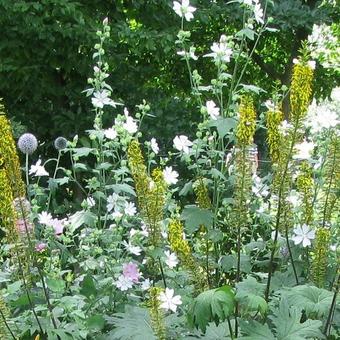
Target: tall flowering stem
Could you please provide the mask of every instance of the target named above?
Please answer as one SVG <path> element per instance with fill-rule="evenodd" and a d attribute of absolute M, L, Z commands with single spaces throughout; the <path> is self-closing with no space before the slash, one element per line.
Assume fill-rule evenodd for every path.
<path fill-rule="evenodd" d="M 165 202 L 166 184 L 164 180 L 162 171 L 158 168 L 154 169 L 151 177 L 149 177 L 139 142 L 136 140 L 132 140 L 129 145 L 128 150 L 128 164 L 133 177 L 137 194 L 138 202 L 139 207 L 144 220 L 146 223 L 150 233 L 151 242 L 155 247 L 161 242 L 161 228 L 160 224 L 163 219 L 163 213 Z"/>
<path fill-rule="evenodd" d="M 162 288 L 158 287 L 151 287 L 150 290 L 150 295 L 148 303 L 149 311 L 151 319 L 152 325 L 152 327 L 154 331 L 157 336 L 158 340 L 166 340 L 166 331 L 164 323 L 164 315 L 160 308 L 160 303 L 159 296 L 162 291 Z"/>
<path fill-rule="evenodd" d="M 279 128 L 283 120 L 283 113 L 279 110 L 274 109 L 267 112 L 266 118 L 267 132 L 267 143 L 269 147 L 269 152 L 271 160 L 273 164 L 278 164 L 280 157 L 280 148 L 282 144 L 282 135 Z"/>
<path fill-rule="evenodd" d="M 311 98 L 312 90 L 313 70 L 308 64 L 306 60 L 303 60 L 294 65 L 292 78 L 290 99 L 291 103 L 290 120 L 292 127 L 289 132 L 285 142 L 281 146 L 280 150 L 282 155 L 279 160 L 273 182 L 273 190 L 277 197 L 277 210 L 275 222 L 275 229 L 274 240 L 269 262 L 268 277 L 265 294 L 266 302 L 269 298 L 271 281 L 273 272 L 273 268 L 274 256 L 276 251 L 279 231 L 280 229 L 285 229 L 287 241 L 288 227 L 283 228 L 284 220 L 284 213 L 287 208 L 287 203 L 286 199 L 291 186 L 290 164 L 294 149 L 295 144 L 302 139 L 300 130 L 304 121 Z"/>
<path fill-rule="evenodd" d="M 329 249 L 330 245 L 330 232 L 329 228 L 319 228 L 316 232 L 316 238 L 313 253 L 312 269 L 311 271 L 313 280 L 316 285 L 321 288 L 324 286 L 326 270 L 327 269 Z"/>

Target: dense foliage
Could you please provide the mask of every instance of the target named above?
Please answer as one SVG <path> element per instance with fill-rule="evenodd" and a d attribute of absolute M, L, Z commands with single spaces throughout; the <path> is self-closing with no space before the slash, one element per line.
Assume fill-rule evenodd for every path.
<path fill-rule="evenodd" d="M 332 6 L 314 1 L 261 2 L 257 0 L 240 0 L 227 3 L 209 1 L 180 1 L 116 2 L 112 21 L 106 17 L 97 31 L 97 17 L 111 12 L 104 1 L 93 3 L 85 17 L 85 4 L 45 0 L 40 2 L 18 2 L 6 8 L 18 14 L 40 12 L 53 30 L 40 31 L 46 42 L 59 38 L 62 49 L 51 48 L 48 55 L 59 54 L 70 68 L 54 65 L 54 71 L 70 90 L 59 103 L 51 87 L 38 85 L 38 80 L 50 73 L 39 68 L 36 74 L 24 68 L 14 74 L 30 74 L 31 108 L 39 116 L 48 107 L 59 113 L 54 118 L 67 138 L 59 136 L 51 143 L 52 157 L 48 159 L 41 137 L 25 131 L 15 143 L 11 122 L 0 104 L 0 214 L 1 232 L 0 311 L 0 338 L 5 339 L 115 339 L 126 340 L 149 339 L 236 339 L 263 340 L 336 339 L 340 336 L 339 273 L 340 88 L 328 89 L 317 76 L 327 69 L 329 77 L 339 71 L 332 27 L 324 26 L 310 35 L 314 22 L 311 13 L 326 23 Z M 46 123 L 46 135 L 59 132 L 45 116 L 40 120 Z M 259 155 L 257 142 L 259 138 L 269 155 L 265 158 Z M 330 98 L 316 101 L 312 93 L 330 92 Z M 153 133 L 159 124 L 165 131 L 160 139 Z M 28 104 L 17 95 L 17 107 Z M 227 18 L 234 18 L 226 28 L 221 23 Z M 72 38 L 78 30 L 83 43 Z M 189 122 L 185 109 L 196 116 Z M 147 92 L 154 101 L 150 103 L 143 98 Z M 21 168 L 17 150 L 21 152 L 24 161 Z M 67 117 L 77 107 L 73 122 Z M 11 101 L 6 98 L 7 109 L 11 112 Z M 34 18 L 25 23 L 35 28 Z M 327 38 L 324 46 L 316 36 Z M 95 45 L 91 53 L 85 42 Z M 38 117 L 30 127 L 40 126 Z M 63 21 L 68 15 L 72 25 Z"/>

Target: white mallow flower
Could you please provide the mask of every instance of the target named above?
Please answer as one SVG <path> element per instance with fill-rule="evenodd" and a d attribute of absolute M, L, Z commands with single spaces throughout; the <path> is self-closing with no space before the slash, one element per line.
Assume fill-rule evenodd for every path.
<path fill-rule="evenodd" d="M 116 219 L 120 219 L 123 215 L 119 210 L 117 207 L 116 207 L 114 211 L 113 213 L 112 211 L 111 217 L 116 220 Z"/>
<path fill-rule="evenodd" d="M 165 167 L 164 171 L 163 169 L 163 174 L 164 180 L 168 185 L 175 184 L 178 182 L 178 178 L 179 174 L 170 167 Z"/>
<path fill-rule="evenodd" d="M 39 159 L 36 163 L 35 165 L 31 165 L 29 172 L 30 175 L 39 176 L 37 177 L 44 176 L 49 176 L 49 174 L 45 169 L 43 165 L 41 165 L 41 159 Z"/>
<path fill-rule="evenodd" d="M 264 23 L 263 19 L 264 13 L 260 3 L 259 4 L 259 0 L 254 0 L 254 9 L 253 9 L 256 22 L 263 24 Z"/>
<path fill-rule="evenodd" d="M 104 130 L 104 133 L 105 137 L 112 140 L 116 138 L 117 137 L 117 133 L 115 129 L 114 128 L 111 128 Z"/>
<path fill-rule="evenodd" d="M 301 203 L 301 199 L 299 193 L 297 191 L 293 190 L 292 190 L 289 195 L 286 199 L 288 202 L 292 204 L 293 208 L 297 208 Z"/>
<path fill-rule="evenodd" d="M 207 112 L 213 120 L 217 120 L 217 118 L 220 114 L 220 108 L 218 107 L 216 107 L 216 105 L 214 101 L 211 100 L 206 102 L 206 108 Z"/>
<path fill-rule="evenodd" d="M 150 279 L 145 279 L 145 280 L 141 282 L 141 289 L 144 290 L 148 290 L 151 286 L 151 284 Z"/>
<path fill-rule="evenodd" d="M 119 195 L 115 193 L 113 193 L 113 194 L 107 197 L 107 210 L 110 212 L 115 206 L 119 198 Z"/>
<path fill-rule="evenodd" d="M 158 154 L 159 150 L 159 147 L 157 142 L 155 138 L 153 138 L 150 140 L 150 144 L 152 151 L 156 154 Z"/>
<path fill-rule="evenodd" d="M 102 108 L 106 105 L 110 105 L 111 106 L 116 107 L 117 103 L 115 103 L 110 97 L 109 99 L 110 93 L 108 90 L 101 90 L 103 91 L 98 91 L 94 92 L 94 96 L 91 100 L 94 107 L 98 108 Z"/>
<path fill-rule="evenodd" d="M 39 214 L 38 215 L 38 222 L 41 224 L 49 226 L 53 224 L 52 223 L 53 219 L 51 214 L 45 211 L 44 211 Z"/>
<path fill-rule="evenodd" d="M 297 152 L 293 157 L 293 159 L 295 159 L 306 160 L 311 158 L 311 154 L 314 149 L 315 146 L 313 142 L 307 142 L 305 139 L 302 143 L 295 145 Z"/>
<path fill-rule="evenodd" d="M 135 215 L 137 211 L 135 206 L 134 203 L 130 202 L 125 202 L 125 204 L 124 213 L 129 216 L 133 216 Z"/>
<path fill-rule="evenodd" d="M 164 252 L 164 253 L 166 257 L 165 263 L 167 264 L 170 269 L 177 267 L 178 261 L 177 257 L 175 253 L 172 253 L 168 250 Z"/>
<path fill-rule="evenodd" d="M 165 292 L 161 292 L 159 296 L 159 299 L 161 303 L 160 306 L 160 308 L 167 310 L 172 310 L 170 311 L 176 312 L 177 308 L 177 306 L 182 304 L 181 297 L 182 296 L 176 295 L 178 296 L 174 296 L 174 289 L 165 288 Z"/>
<path fill-rule="evenodd" d="M 283 120 L 279 127 L 279 129 L 280 133 L 284 136 L 286 136 L 288 133 L 289 129 L 293 128 L 291 127 L 293 126 L 286 121 L 288 120 Z"/>
<path fill-rule="evenodd" d="M 134 120 L 130 115 L 129 117 L 129 113 L 127 109 L 128 108 L 124 108 L 124 114 L 126 118 L 126 122 L 123 125 L 123 127 L 128 133 L 133 134 L 137 132 L 138 130 L 138 126 Z"/>
<path fill-rule="evenodd" d="M 131 279 L 124 276 L 125 275 L 120 275 L 115 283 L 116 287 L 122 291 L 127 291 L 128 289 L 133 287 L 133 283 Z"/>
<path fill-rule="evenodd" d="M 336 87 L 332 90 L 331 94 L 331 98 L 333 101 L 340 102 L 340 87 Z"/>
<path fill-rule="evenodd" d="M 194 47 L 190 47 L 190 48 L 188 52 L 184 50 L 180 51 L 177 52 L 178 55 L 184 57 L 185 57 L 185 56 L 189 58 L 189 59 L 198 60 L 198 58 L 195 54 L 196 48 Z"/>
<path fill-rule="evenodd" d="M 140 255 L 142 251 L 141 247 L 137 246 L 133 246 L 130 241 L 128 244 L 126 241 L 122 241 L 123 245 L 128 252 L 134 255 L 138 256 Z"/>
<path fill-rule="evenodd" d="M 193 14 L 196 10 L 196 8 L 192 6 L 190 6 L 189 0 L 181 0 L 181 3 L 177 2 L 179 1 L 174 1 L 173 4 L 173 9 L 176 13 L 178 15 L 181 17 L 185 17 L 186 20 L 189 21 L 193 19 L 194 18 Z"/>
<path fill-rule="evenodd" d="M 300 225 L 293 229 L 294 235 L 292 238 L 293 242 L 294 240 L 295 245 L 302 243 L 303 248 L 311 245 L 311 239 L 312 241 L 315 237 L 315 231 L 311 229 L 305 224 L 304 223 L 301 227 Z"/>
<path fill-rule="evenodd" d="M 190 148 L 193 144 L 188 138 L 188 137 L 184 135 L 179 135 L 181 136 L 176 136 L 173 140 L 174 146 L 177 150 L 182 151 L 187 154 L 189 154 L 190 150 Z"/>
<path fill-rule="evenodd" d="M 211 47 L 212 53 L 210 53 L 203 56 L 206 57 L 210 57 L 214 58 L 215 61 L 220 62 L 227 63 L 229 62 L 233 52 L 231 48 L 227 45 L 223 37 L 226 37 L 224 36 L 221 37 L 221 42 L 219 43 L 214 43 Z"/>

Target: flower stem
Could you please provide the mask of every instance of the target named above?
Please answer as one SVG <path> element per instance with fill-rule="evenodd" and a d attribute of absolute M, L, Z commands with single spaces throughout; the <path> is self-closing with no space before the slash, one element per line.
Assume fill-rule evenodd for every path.
<path fill-rule="evenodd" d="M 0 314 L 6 327 L 14 340 L 16 340 L 17 339 L 9 326 L 6 320 L 6 318 L 1 309 L 0 310 Z"/>

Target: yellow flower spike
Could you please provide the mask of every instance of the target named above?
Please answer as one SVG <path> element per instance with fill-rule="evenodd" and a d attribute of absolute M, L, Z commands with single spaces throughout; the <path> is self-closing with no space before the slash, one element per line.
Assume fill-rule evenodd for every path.
<path fill-rule="evenodd" d="M 152 323 L 152 327 L 159 340 L 165 340 L 166 338 L 166 332 L 164 322 L 164 315 L 161 309 L 160 308 L 160 303 L 159 298 L 160 294 L 163 290 L 162 288 L 158 287 L 151 287 L 149 291 L 150 293 L 150 297 L 148 303 L 149 310 L 150 316 Z"/>
<path fill-rule="evenodd" d="M 277 110 L 267 111 L 267 117 L 266 121 L 267 129 L 267 144 L 268 142 L 270 156 L 273 163 L 278 163 L 280 156 L 280 148 L 282 144 L 282 135 L 279 130 L 280 125 L 283 120 L 283 114 L 281 111 Z"/>
<path fill-rule="evenodd" d="M 197 203 L 200 208 L 203 209 L 211 209 L 211 201 L 209 195 L 208 189 L 206 183 L 204 182 L 204 178 L 200 177 L 194 184 L 194 191 L 197 199 Z"/>
<path fill-rule="evenodd" d="M 25 190 L 25 186 L 22 180 L 21 173 L 19 158 L 17 154 L 15 142 L 13 138 L 11 126 L 9 121 L 5 115 L 4 110 L 4 106 L 0 103 L 0 154 L 2 158 L 0 162 L 2 167 L 6 169 L 10 182 L 12 193 L 14 198 L 18 197 L 22 197 L 26 194 Z"/>
<path fill-rule="evenodd" d="M 320 288 L 324 286 L 325 280 L 325 276 L 328 262 L 328 258 L 330 243 L 330 230 L 327 228 L 321 228 L 316 231 L 316 236 L 314 248 L 313 252 L 314 256 L 312 264 L 312 268 L 311 272 L 314 283 Z"/>
<path fill-rule="evenodd" d="M 290 104 L 291 109 L 290 112 L 290 119 L 294 125 L 298 122 L 305 117 L 309 106 L 312 94 L 312 84 L 314 71 L 308 64 L 299 62 L 294 65 L 292 79 L 291 83 Z"/>
<path fill-rule="evenodd" d="M 238 145 L 241 146 L 251 145 L 253 142 L 253 137 L 255 132 L 256 126 L 256 114 L 252 98 L 249 96 L 242 96 L 239 111 L 239 115 L 240 117 L 236 132 L 237 142 Z"/>
<path fill-rule="evenodd" d="M 302 195 L 302 199 L 303 223 L 308 225 L 312 223 L 311 222 L 313 217 L 313 194 L 314 196 L 313 188 L 314 182 L 313 180 L 312 169 L 308 162 L 304 161 L 300 166 L 300 173 L 297 178 L 297 186 L 298 190 Z"/>

